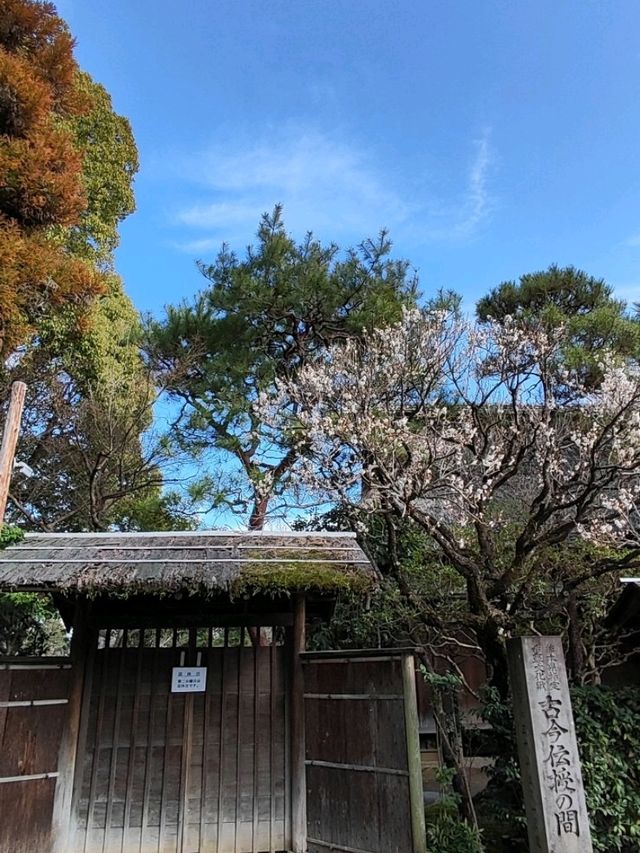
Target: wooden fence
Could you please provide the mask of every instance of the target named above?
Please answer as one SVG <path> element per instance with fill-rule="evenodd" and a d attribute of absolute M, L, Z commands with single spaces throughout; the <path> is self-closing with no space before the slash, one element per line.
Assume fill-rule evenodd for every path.
<path fill-rule="evenodd" d="M 4 853 L 39 853 L 48 849 L 54 795 L 57 776 L 58 746 L 67 711 L 70 663 L 67 659 L 0 659 L 0 850 Z"/>
<path fill-rule="evenodd" d="M 411 654 L 372 651 L 347 654 L 341 652 L 304 654 L 308 833 L 309 853 L 332 851 L 348 853 L 424 853 L 425 835 L 414 662 Z"/>

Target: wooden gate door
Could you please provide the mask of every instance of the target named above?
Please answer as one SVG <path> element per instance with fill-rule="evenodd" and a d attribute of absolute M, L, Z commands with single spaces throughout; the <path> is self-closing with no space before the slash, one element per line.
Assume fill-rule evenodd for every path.
<path fill-rule="evenodd" d="M 50 829 L 57 773 L 58 747 L 67 712 L 70 664 L 69 658 L 0 658 L 0 851 L 15 853 L 46 853 L 50 845 Z"/>
<path fill-rule="evenodd" d="M 85 747 L 80 754 L 73 808 L 74 818 L 73 852 L 92 853 L 246 853 L 287 850 L 289 843 L 288 757 L 285 648 L 272 638 L 270 646 L 251 646 L 243 629 L 144 630 L 102 631 L 85 707 Z M 170 693 L 172 666 L 199 664 L 207 668 L 206 693 Z"/>
<path fill-rule="evenodd" d="M 308 843 L 309 853 L 325 853 L 329 850 L 350 853 L 422 853 L 425 849 L 425 830 L 413 655 L 387 651 L 381 652 L 335 653 L 305 653 L 304 659 Z"/>

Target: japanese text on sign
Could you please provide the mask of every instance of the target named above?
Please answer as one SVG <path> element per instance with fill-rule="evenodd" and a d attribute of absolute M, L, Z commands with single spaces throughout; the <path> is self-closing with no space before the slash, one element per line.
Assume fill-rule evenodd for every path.
<path fill-rule="evenodd" d="M 206 667 L 174 667 L 172 671 L 171 693 L 179 693 L 206 692 Z"/>
<path fill-rule="evenodd" d="M 542 642 L 534 642 L 532 650 L 536 687 L 548 691 L 545 699 L 537 703 L 545 723 L 542 731 L 544 762 L 546 767 L 545 780 L 554 797 L 555 803 L 554 815 L 557 835 L 569 834 L 580 835 L 580 826 L 579 813 L 575 806 L 576 783 L 571 751 L 564 742 L 569 730 L 560 723 L 563 705 L 557 658 L 552 644 L 548 644 L 545 649 Z"/>

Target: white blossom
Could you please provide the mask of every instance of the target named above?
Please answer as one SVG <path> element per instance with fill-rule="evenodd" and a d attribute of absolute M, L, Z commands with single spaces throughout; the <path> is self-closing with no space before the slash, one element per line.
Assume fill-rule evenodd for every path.
<path fill-rule="evenodd" d="M 597 388 L 584 389 L 579 378 L 561 364 L 560 351 L 564 333 L 525 329 L 511 320 L 474 326 L 449 313 L 407 310 L 398 324 L 343 342 L 304 367 L 293 379 L 279 381 L 275 392 L 262 395 L 258 403 L 261 417 L 274 429 L 286 422 L 298 438 L 300 453 L 295 475 L 305 491 L 321 500 L 356 504 L 363 510 L 389 509 L 405 515 L 417 515 L 430 530 L 441 533 L 452 525 L 477 525 L 493 534 L 509 523 L 519 523 L 531 549 L 556 531 L 570 530 L 592 541 L 626 543 L 638 538 L 636 505 L 640 494 L 640 381 L 637 369 L 605 357 L 601 365 L 603 377 Z M 464 542 L 456 533 L 451 547 Z"/>

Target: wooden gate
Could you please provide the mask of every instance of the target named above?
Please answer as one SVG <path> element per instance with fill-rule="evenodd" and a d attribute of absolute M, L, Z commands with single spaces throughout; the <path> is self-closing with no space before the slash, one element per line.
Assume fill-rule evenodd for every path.
<path fill-rule="evenodd" d="M 244 629 L 191 629 L 183 631 L 172 629 L 102 631 L 87 687 L 81 738 L 73 806 L 73 850 L 85 853 L 205 853 L 248 853 L 289 849 L 288 755 L 285 647 L 276 642 L 276 629 L 261 629 L 270 645 L 252 645 Z M 171 671 L 173 666 L 207 666 L 206 693 L 171 693 Z"/>
<path fill-rule="evenodd" d="M 426 847 L 413 655 L 387 651 L 348 653 L 343 652 L 309 653 L 304 655 L 308 844 L 309 853 L 325 853 L 329 850 L 350 853 L 422 853 Z"/>
<path fill-rule="evenodd" d="M 43 853 L 49 849 L 50 829 L 57 772 L 58 746 L 67 711 L 69 670 L 71 665 L 68 659 L 0 658 L 0 851 L 15 853 Z"/>

